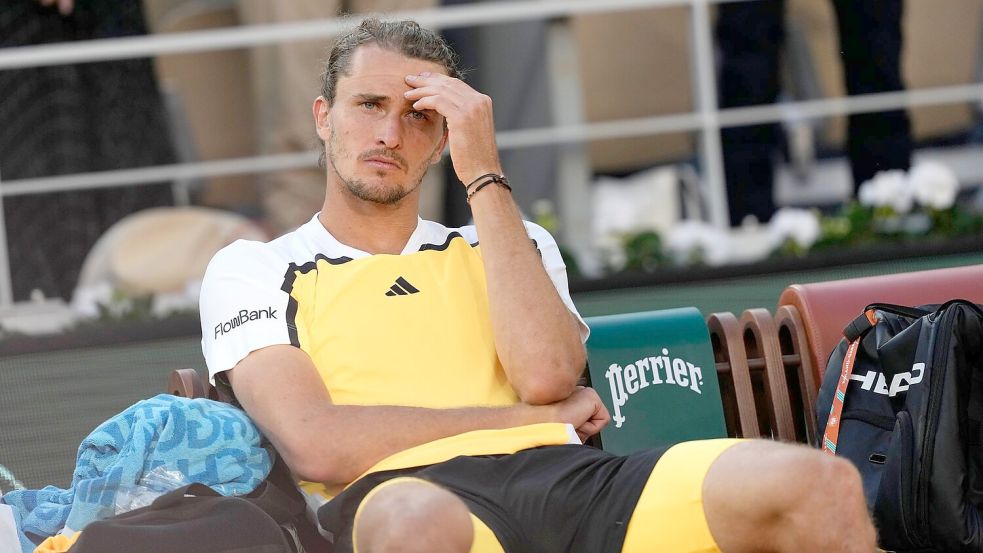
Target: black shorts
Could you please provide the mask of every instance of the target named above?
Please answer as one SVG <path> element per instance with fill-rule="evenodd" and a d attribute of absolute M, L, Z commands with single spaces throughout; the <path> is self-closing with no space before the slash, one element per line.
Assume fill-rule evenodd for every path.
<path fill-rule="evenodd" d="M 637 501 L 656 463 L 665 452 L 664 448 L 648 450 L 623 457 L 585 446 L 559 445 L 524 450 L 510 455 L 462 456 L 434 465 L 373 473 L 359 480 L 320 509 L 317 514 L 321 527 L 335 536 L 335 552 L 352 552 L 352 527 L 355 513 L 364 496 L 381 483 L 396 477 L 411 476 L 434 483 L 456 494 L 494 533 L 506 553 L 532 552 L 543 553 L 592 553 L 621 550 L 628 523 Z"/>

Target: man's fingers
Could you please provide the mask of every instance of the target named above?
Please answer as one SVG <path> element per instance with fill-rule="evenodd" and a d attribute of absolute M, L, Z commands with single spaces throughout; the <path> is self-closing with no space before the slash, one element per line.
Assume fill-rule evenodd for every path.
<path fill-rule="evenodd" d="M 433 110 L 442 113 L 439 107 L 442 104 L 446 104 L 446 102 L 442 102 L 437 96 L 428 96 L 419 99 L 412 104 L 413 109 L 420 111 L 425 110 Z"/>
<path fill-rule="evenodd" d="M 477 94 L 479 93 L 461 80 L 441 74 L 430 74 L 425 72 L 419 75 L 407 75 L 404 80 L 412 89 L 416 89 L 430 87 L 443 91 L 443 93 L 460 95 Z"/>
<path fill-rule="evenodd" d="M 602 428 L 607 425 L 611 421 L 611 417 L 606 407 L 603 403 L 600 402 L 599 409 L 595 415 L 595 419 L 599 420 Z"/>
<path fill-rule="evenodd" d="M 577 435 L 581 437 L 581 441 L 585 441 L 589 437 L 599 433 L 602 427 L 595 424 L 591 421 L 587 421 L 576 429 Z"/>
<path fill-rule="evenodd" d="M 463 84 L 463 81 L 440 73 L 422 72 L 423 73 L 407 75 L 405 78 L 408 83 L 414 86 L 419 86 L 441 82 L 459 82 Z"/>
<path fill-rule="evenodd" d="M 457 104 L 452 99 L 442 96 L 433 95 L 421 98 L 413 103 L 412 108 L 419 111 L 428 110 L 432 110 L 446 117 L 452 110 L 457 109 Z"/>
<path fill-rule="evenodd" d="M 412 101 L 431 96 L 449 100 L 453 106 L 458 106 L 465 105 L 467 98 L 459 92 L 443 86 L 423 86 L 425 87 L 416 88 L 409 90 L 404 93 L 404 97 L 408 100 Z"/>
<path fill-rule="evenodd" d="M 459 98 L 466 97 L 461 91 L 454 88 L 438 83 L 436 84 L 430 84 L 412 87 L 408 90 L 404 92 L 404 97 L 408 99 L 430 95 L 444 95 Z"/>
<path fill-rule="evenodd" d="M 404 93 L 404 97 L 409 100 L 413 100 L 429 96 L 438 95 L 440 91 L 436 87 L 430 86 L 424 86 L 417 88 L 412 88 Z"/>

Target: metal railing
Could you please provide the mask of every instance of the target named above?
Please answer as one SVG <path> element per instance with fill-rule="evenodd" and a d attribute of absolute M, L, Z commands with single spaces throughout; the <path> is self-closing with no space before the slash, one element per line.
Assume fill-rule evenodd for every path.
<path fill-rule="evenodd" d="M 739 0 L 519 0 L 396 12 L 391 16 L 414 19 L 429 28 L 446 29 L 545 19 L 561 26 L 570 17 L 584 14 L 689 6 L 694 58 L 691 62 L 696 112 L 590 123 L 561 124 L 549 127 L 498 132 L 497 141 L 501 150 L 546 145 L 582 145 L 590 141 L 683 132 L 698 132 L 698 159 L 703 170 L 702 187 L 708 204 L 710 221 L 723 227 L 728 222 L 720 136 L 720 128 L 787 120 L 791 112 L 798 118 L 815 118 L 932 105 L 983 101 L 983 85 L 972 84 L 721 110 L 717 109 L 710 4 Z M 358 15 L 344 18 L 247 26 L 199 31 L 0 49 L 0 70 L 230 49 L 332 37 L 359 20 Z M 2 201 L 7 196 L 132 185 L 195 178 L 260 173 L 316 166 L 317 155 L 308 152 L 198 162 L 7 181 L 0 180 L 0 309 L 13 304 L 7 247 L 4 232 Z M 565 225 L 564 241 L 572 245 L 583 244 L 589 225 Z M 585 197 L 564 204 L 588 210 L 590 203 Z M 560 212 L 564 220 L 583 220 L 583 213 Z M 586 186 L 563 185 L 583 194 Z M 576 52 L 566 49 L 565 55 L 576 57 Z"/>
<path fill-rule="evenodd" d="M 329 38 L 348 28 L 363 16 L 354 15 L 344 18 L 252 25 L 210 30 L 61 43 L 5 49 L 0 49 L 0 70 L 8 69 L 146 57 L 173 54 L 235 49 L 279 43 Z M 447 29 L 535 20 L 544 20 L 596 13 L 607 13 L 663 7 L 686 6 L 696 3 L 705 4 L 715 0 L 511 0 L 502 2 L 448 6 L 437 8 L 391 12 L 392 17 L 412 19 L 429 28 Z"/>

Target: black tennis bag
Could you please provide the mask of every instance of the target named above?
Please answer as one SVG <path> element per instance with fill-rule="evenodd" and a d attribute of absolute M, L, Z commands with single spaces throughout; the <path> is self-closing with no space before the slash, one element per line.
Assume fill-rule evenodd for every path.
<path fill-rule="evenodd" d="M 878 529 L 880 544 L 883 549 L 902 552 L 983 552 L 983 436 L 983 309 L 964 300 L 952 300 L 942 305 L 914 308 L 874 303 L 844 330 L 844 338 L 830 357 L 816 404 L 820 448 L 855 463 L 862 476 L 866 499 Z M 851 350 L 855 350 L 855 359 L 850 364 Z"/>
<path fill-rule="evenodd" d="M 157 498 L 151 505 L 88 524 L 68 553 L 325 553 L 329 551 L 328 542 L 319 538 L 306 515 L 307 507 L 282 459 L 277 458 L 270 475 L 252 494 L 239 497 L 224 497 L 202 484 L 192 484 L 179 488 Z"/>

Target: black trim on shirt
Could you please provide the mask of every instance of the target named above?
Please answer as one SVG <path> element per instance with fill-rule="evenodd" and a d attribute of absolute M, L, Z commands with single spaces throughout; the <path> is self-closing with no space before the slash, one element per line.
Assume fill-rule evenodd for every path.
<path fill-rule="evenodd" d="M 340 265 L 352 261 L 352 258 L 345 256 L 337 258 L 330 258 L 322 254 L 318 254 L 313 261 L 308 262 L 301 265 L 294 263 L 289 264 L 285 274 L 281 290 L 288 294 L 288 303 L 285 316 L 288 333 L 291 345 L 300 348 L 299 338 L 295 321 L 299 306 L 297 301 L 291 294 L 298 272 L 301 274 L 306 274 L 317 269 L 317 261 L 325 261 L 332 265 Z"/>
<path fill-rule="evenodd" d="M 443 251 L 447 249 L 450 245 L 451 241 L 455 238 L 459 238 L 463 239 L 463 237 L 460 233 L 455 231 L 448 234 L 446 240 L 443 244 L 438 245 L 434 244 L 425 244 L 420 247 L 418 251 Z M 472 245 L 471 243 L 472 247 L 477 246 L 477 242 Z"/>
<path fill-rule="evenodd" d="M 459 232 L 451 232 L 448 236 L 446 241 L 442 245 L 425 244 L 420 247 L 419 252 L 431 250 L 436 251 L 443 251 L 447 249 L 454 238 L 464 238 Z M 542 251 L 539 249 L 537 241 L 535 239 L 529 238 L 540 257 L 542 257 Z M 479 245 L 479 240 L 469 244 L 473 248 L 477 248 Z"/>

